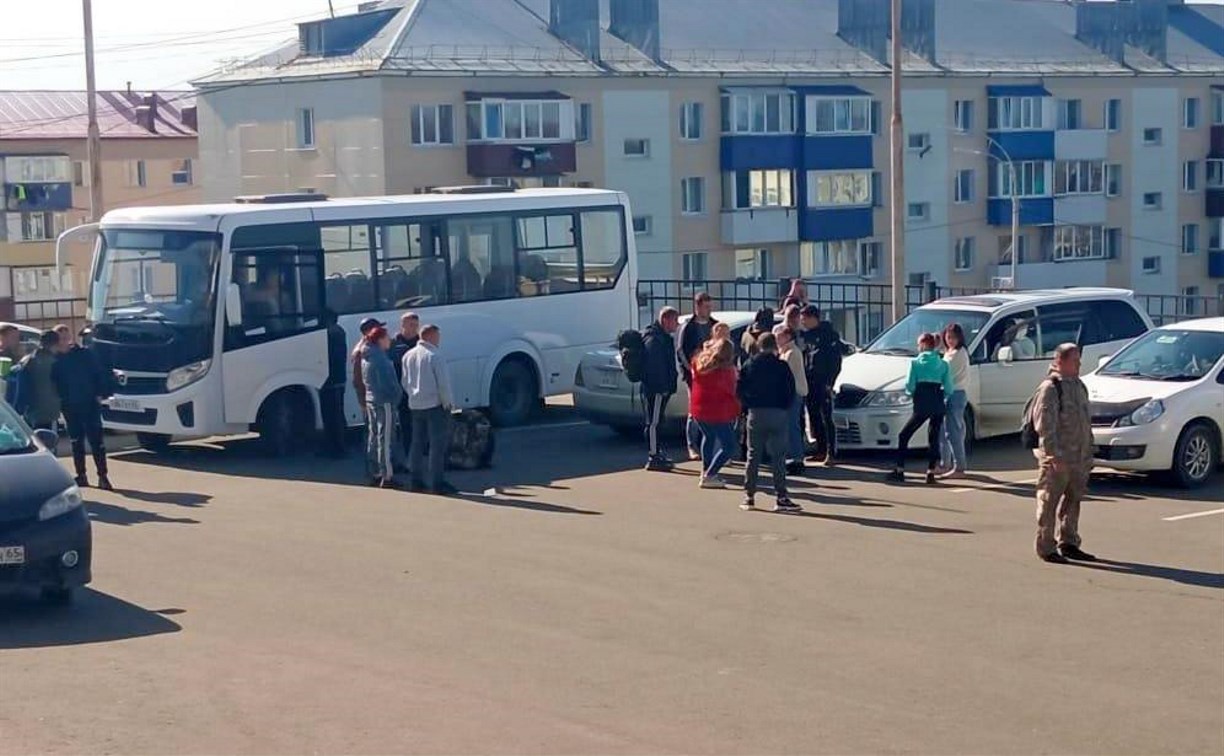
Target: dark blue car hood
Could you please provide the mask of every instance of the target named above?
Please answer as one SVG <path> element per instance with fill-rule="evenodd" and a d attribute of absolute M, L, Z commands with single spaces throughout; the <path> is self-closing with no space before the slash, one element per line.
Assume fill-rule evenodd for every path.
<path fill-rule="evenodd" d="M 40 449 L 38 452 L 0 455 L 0 522 L 26 519 L 37 515 L 39 508 L 50 498 L 72 485 L 72 479 L 54 456 Z"/>

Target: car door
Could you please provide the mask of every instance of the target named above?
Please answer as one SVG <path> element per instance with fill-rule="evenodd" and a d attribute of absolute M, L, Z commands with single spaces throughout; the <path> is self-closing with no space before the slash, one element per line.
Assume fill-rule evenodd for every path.
<path fill-rule="evenodd" d="M 1042 378 L 1049 360 L 1039 355 L 1037 333 L 1037 312 L 1031 308 L 1000 315 L 984 329 L 985 335 L 979 342 L 971 355 L 971 369 L 978 371 L 979 405 L 975 409 L 978 435 L 982 437 L 1016 432 L 1019 428 L 1024 405 Z M 1000 361 L 999 356 L 1001 347 L 1009 347 L 1013 352 L 1011 361 Z"/>
<path fill-rule="evenodd" d="M 1097 368 L 1102 357 L 1112 356 L 1133 339 L 1149 330 L 1149 325 L 1143 316 L 1131 302 L 1113 299 L 1090 301 L 1086 303 L 1090 314 L 1089 324 L 1085 338 L 1081 345 L 1083 349 L 1083 373 L 1091 372 Z"/>

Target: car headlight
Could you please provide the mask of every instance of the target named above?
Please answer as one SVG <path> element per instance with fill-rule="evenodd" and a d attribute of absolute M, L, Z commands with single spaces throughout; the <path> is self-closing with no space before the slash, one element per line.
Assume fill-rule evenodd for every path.
<path fill-rule="evenodd" d="M 1163 415 L 1165 410 L 1163 402 L 1158 399 L 1152 399 L 1132 412 L 1129 416 L 1121 418 L 1117 424 L 1120 427 L 1125 427 L 1149 424 Z"/>
<path fill-rule="evenodd" d="M 174 391 L 197 381 L 207 373 L 211 364 L 211 359 L 205 359 L 170 371 L 166 380 L 167 391 Z"/>
<path fill-rule="evenodd" d="M 79 489 L 75 484 L 47 500 L 40 508 L 38 515 L 40 521 L 48 520 L 74 510 L 82 505 L 82 497 Z"/>
<path fill-rule="evenodd" d="M 906 406 L 912 404 L 912 399 L 906 391 L 902 390 L 897 390 L 893 391 L 878 391 L 869 393 L 863 404 L 864 406 L 875 407 L 897 407 Z"/>

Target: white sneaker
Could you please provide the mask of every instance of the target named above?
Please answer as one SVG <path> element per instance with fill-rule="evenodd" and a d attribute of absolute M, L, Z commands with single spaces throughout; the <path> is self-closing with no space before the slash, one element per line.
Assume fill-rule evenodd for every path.
<path fill-rule="evenodd" d="M 703 489 L 724 489 L 727 487 L 725 482 L 719 478 L 715 477 L 703 477 L 700 482 L 699 487 Z"/>

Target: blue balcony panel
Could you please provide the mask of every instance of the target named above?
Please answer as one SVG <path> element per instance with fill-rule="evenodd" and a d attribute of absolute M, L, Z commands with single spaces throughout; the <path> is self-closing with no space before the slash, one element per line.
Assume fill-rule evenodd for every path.
<path fill-rule="evenodd" d="M 1020 84 L 1018 85 L 988 85 L 986 89 L 988 97 L 1048 97 L 1052 94 L 1040 84 Z"/>
<path fill-rule="evenodd" d="M 1224 278 L 1224 251 L 1210 251 L 1208 254 L 1208 276 L 1211 278 Z"/>
<path fill-rule="evenodd" d="M 20 212 L 64 211 L 72 208 L 72 184 L 67 182 L 52 183 L 34 182 L 16 182 L 3 185 L 4 206 L 7 211 Z"/>
<path fill-rule="evenodd" d="M 1020 225 L 1025 226 L 1054 225 L 1054 198 L 1031 198 L 1020 200 Z M 989 198 L 988 203 L 988 224 L 999 226 L 1011 226 L 1011 200 L 1007 198 Z"/>
<path fill-rule="evenodd" d="M 1005 161 L 1006 157 L 1000 147 L 1015 161 L 1026 160 L 1053 160 L 1056 154 L 1055 147 L 1055 131 L 992 131 L 988 134 L 997 144 L 989 143 L 989 153 Z"/>
<path fill-rule="evenodd" d="M 873 144 L 871 135 L 849 135 L 845 136 L 808 136 L 803 139 L 802 166 L 805 170 L 866 169 L 873 168 Z"/>
<path fill-rule="evenodd" d="M 843 209 L 821 208 L 804 208 L 800 221 L 800 239 L 804 241 L 825 241 L 867 238 L 873 236 L 873 208 L 869 207 Z"/>
<path fill-rule="evenodd" d="M 795 169 L 799 164 L 799 145 L 798 138 L 792 134 L 780 135 L 730 135 L 721 137 L 720 150 L 720 166 L 722 171 L 729 171 L 763 169 Z"/>

